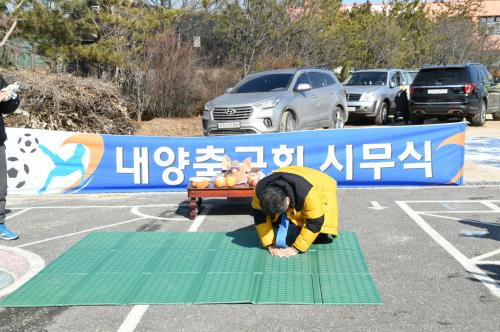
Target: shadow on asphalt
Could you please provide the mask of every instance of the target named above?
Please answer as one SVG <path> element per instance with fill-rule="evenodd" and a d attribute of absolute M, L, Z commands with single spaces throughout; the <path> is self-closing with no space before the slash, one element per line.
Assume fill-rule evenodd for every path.
<path fill-rule="evenodd" d="M 462 219 L 464 220 L 459 220 L 460 223 L 471 226 L 475 227 L 480 228 L 480 230 L 488 231 L 488 234 L 481 236 L 481 238 L 488 239 L 497 240 L 495 241 L 500 241 L 500 224 L 495 222 L 484 222 L 476 220 L 468 219 Z"/>

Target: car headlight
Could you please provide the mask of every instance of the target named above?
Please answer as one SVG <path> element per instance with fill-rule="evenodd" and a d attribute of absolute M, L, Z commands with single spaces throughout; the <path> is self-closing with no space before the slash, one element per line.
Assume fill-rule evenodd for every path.
<path fill-rule="evenodd" d="M 275 107 L 280 101 L 279 97 L 275 99 L 269 100 L 255 104 L 255 108 L 262 109 L 266 109 Z"/>
<path fill-rule="evenodd" d="M 377 98 L 377 93 L 373 91 L 374 92 L 364 93 L 363 93 L 360 99 L 360 101 L 375 101 Z"/>
<path fill-rule="evenodd" d="M 213 104 L 211 102 L 207 102 L 204 107 L 204 110 L 207 111 L 212 111 L 214 108 Z"/>

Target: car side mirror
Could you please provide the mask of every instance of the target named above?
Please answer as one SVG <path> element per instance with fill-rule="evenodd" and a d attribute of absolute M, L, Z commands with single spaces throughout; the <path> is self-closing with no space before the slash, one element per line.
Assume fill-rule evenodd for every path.
<path fill-rule="evenodd" d="M 312 86 L 310 84 L 306 83 L 300 83 L 295 90 L 299 92 L 306 91 L 308 91 L 312 89 Z"/>
<path fill-rule="evenodd" d="M 389 86 L 391 87 L 389 88 L 395 88 L 396 87 L 396 83 L 395 83 L 391 81 Z"/>
<path fill-rule="evenodd" d="M 232 88 L 232 87 L 225 90 L 225 94 L 227 94 L 232 93 L 230 92 L 234 89 Z"/>

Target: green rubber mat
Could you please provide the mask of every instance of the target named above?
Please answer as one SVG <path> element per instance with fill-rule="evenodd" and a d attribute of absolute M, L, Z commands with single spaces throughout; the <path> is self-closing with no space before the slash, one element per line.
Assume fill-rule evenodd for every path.
<path fill-rule="evenodd" d="M 181 304 L 234 303 L 288 304 L 382 304 L 381 299 L 370 274 L 355 233 L 343 232 L 332 243 L 313 245 L 307 253 L 287 258 L 274 257 L 261 247 L 255 231 L 236 231 L 227 233 L 136 232 L 132 233 L 116 232 L 91 233 L 72 247 L 24 285 L 1 302 L 2 307 L 60 306 L 73 305 Z"/>

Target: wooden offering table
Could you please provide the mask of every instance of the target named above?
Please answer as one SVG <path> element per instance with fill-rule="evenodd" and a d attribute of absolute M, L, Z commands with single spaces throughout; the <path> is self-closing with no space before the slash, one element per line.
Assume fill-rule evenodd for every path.
<path fill-rule="evenodd" d="M 189 211 L 189 219 L 194 221 L 200 208 L 202 203 L 202 198 L 209 197 L 220 197 L 224 198 L 233 197 L 253 197 L 254 187 L 244 184 L 235 185 L 234 187 L 216 187 L 211 183 L 210 186 L 202 189 L 196 188 L 190 185 L 188 188 L 188 197 L 190 198 Z"/>

